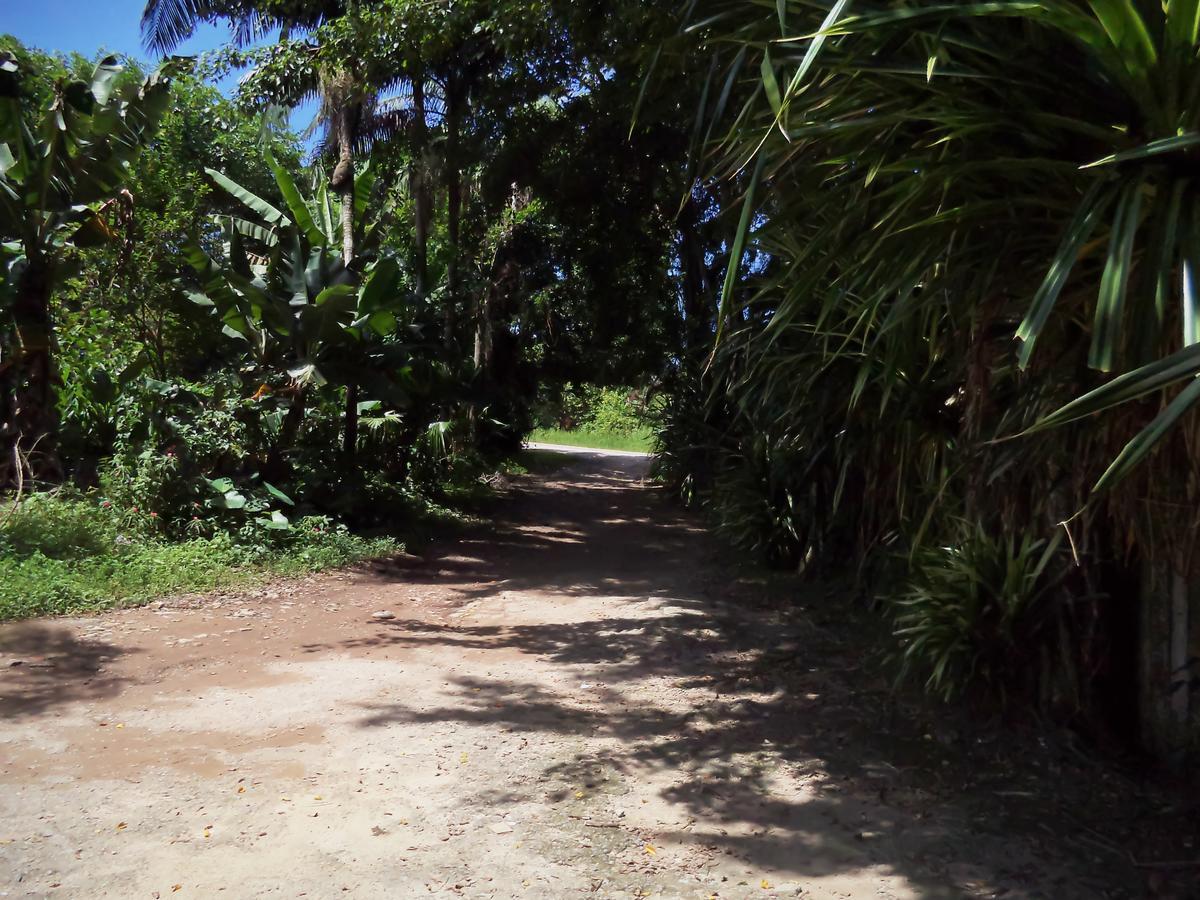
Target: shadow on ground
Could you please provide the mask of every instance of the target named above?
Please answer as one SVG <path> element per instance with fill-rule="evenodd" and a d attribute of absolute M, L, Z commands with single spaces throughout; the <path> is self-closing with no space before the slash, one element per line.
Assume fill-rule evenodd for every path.
<path fill-rule="evenodd" d="M 125 679 L 105 671 L 105 666 L 125 653 L 123 649 L 101 641 L 79 638 L 66 629 L 43 623 L 29 622 L 5 626 L 0 633 L 0 712 L 0 719 L 11 719 L 41 715 L 59 706 L 77 701 L 90 701 L 113 696 L 120 692 Z"/>
<path fill-rule="evenodd" d="M 628 604 L 629 614 L 562 623 L 485 626 L 416 620 L 392 621 L 374 638 L 308 647 L 310 651 L 380 647 L 430 647 L 526 654 L 571 667 L 591 684 L 577 694 L 516 681 L 459 679 L 440 708 L 418 710 L 401 702 L 364 709 L 363 727 L 448 722 L 501 725 L 514 731 L 602 737 L 604 753 L 558 761 L 524 797 L 494 795 L 492 803 L 554 796 L 568 785 L 650 768 L 674 773 L 664 797 L 714 829 L 673 835 L 800 878 L 881 866 L 904 875 L 922 896 L 976 894 L 989 884 L 1010 896 L 1081 897 L 1142 896 L 1146 884 L 1126 850 L 1154 812 L 1148 803 L 1130 804 L 1141 788 L 1115 771 L 1061 745 L 976 730 L 951 716 L 898 700 L 875 666 L 867 663 L 869 637 L 846 628 L 826 628 L 823 618 L 848 619 L 838 597 L 814 596 L 782 613 L 764 588 L 711 564 L 716 551 L 694 522 L 642 485 L 631 463 L 606 471 L 594 464 L 575 474 L 525 485 L 502 524 L 472 534 L 435 556 L 415 580 L 446 584 L 467 603 L 518 591 L 615 598 Z M 626 686 L 654 679 L 669 683 L 676 702 L 627 702 Z M 781 782 L 803 783 L 803 795 L 779 790 Z"/>

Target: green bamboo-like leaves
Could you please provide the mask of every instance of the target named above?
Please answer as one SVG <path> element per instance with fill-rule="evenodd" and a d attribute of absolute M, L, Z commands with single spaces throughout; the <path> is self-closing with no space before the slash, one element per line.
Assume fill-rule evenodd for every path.
<path fill-rule="evenodd" d="M 781 90 L 775 75 L 774 69 L 768 49 L 764 49 L 763 57 L 760 67 L 762 79 L 768 101 L 777 117 L 782 115 L 783 109 L 783 100 Z"/>
<path fill-rule="evenodd" d="M 1086 169 L 1143 159 L 1158 155 L 1186 150 L 1196 146 L 1200 146 L 1200 133 L 1191 132 L 1172 137 L 1155 140 L 1136 148 L 1115 153 L 1081 167 Z"/>
<path fill-rule="evenodd" d="M 1137 77 L 1143 77 L 1157 65 L 1158 55 L 1154 42 L 1144 21 L 1131 0 L 1090 0 L 1089 4 L 1108 36 L 1110 41 L 1130 72 Z"/>
<path fill-rule="evenodd" d="M 1200 344 L 1187 347 L 1164 358 L 1117 377 L 1106 384 L 1078 398 L 1038 422 L 1026 432 L 1030 434 L 1067 424 L 1104 411 L 1167 387 L 1180 381 L 1200 374 Z"/>
<path fill-rule="evenodd" d="M 1097 181 L 1083 198 L 1042 283 L 1034 297 L 1030 310 L 1016 332 L 1016 337 L 1023 342 L 1018 358 L 1022 368 L 1028 366 L 1035 346 L 1078 259 L 1080 251 L 1095 231 L 1113 198 L 1113 192 Z"/>
<path fill-rule="evenodd" d="M 732 241 L 729 261 L 720 299 L 717 330 L 713 347 L 719 346 L 730 314 L 730 306 L 740 270 L 751 223 L 755 212 L 756 193 L 766 164 L 766 154 L 760 154 L 755 163 L 742 203 L 741 215 Z"/>
<path fill-rule="evenodd" d="M 1107 372 L 1113 368 L 1117 354 L 1120 329 L 1132 264 L 1132 256 L 1139 227 L 1143 181 L 1137 179 L 1126 186 L 1117 202 L 1106 264 L 1101 280 L 1096 307 L 1091 350 L 1089 356 L 1089 365 L 1096 369 Z"/>
<path fill-rule="evenodd" d="M 818 30 L 813 36 L 799 65 L 788 86 L 788 95 L 792 94 L 802 86 L 816 63 L 829 36 L 841 20 L 848 15 L 852 0 L 836 0 L 822 21 Z"/>
<path fill-rule="evenodd" d="M 911 524 L 928 513 L 907 489 L 923 479 L 961 480 L 966 446 L 1016 432 L 1034 434 L 1084 419 L 1108 440 L 1110 409 L 1141 397 L 1154 418 L 1096 483 L 1104 491 L 1146 460 L 1195 400 L 1200 355 L 1187 346 L 1200 338 L 1200 255 L 1193 171 L 1200 151 L 1200 0 L 1005 0 L 869 4 L 699 0 L 685 33 L 700 36 L 701 115 L 710 117 L 694 158 L 711 160 L 714 179 L 739 178 L 741 216 L 731 238 L 709 368 L 713 394 L 734 408 L 732 434 L 786 431 L 786 439 L 809 443 L 799 457 L 830 453 L 829 496 L 842 500 L 846 485 L 878 478 Z M 870 417 L 896 458 L 866 466 L 872 447 L 853 446 L 851 423 Z M 748 282 L 744 258 L 750 230 L 768 265 L 754 276 L 755 294 L 744 311 L 733 303 Z M 997 449 L 996 480 L 1022 471 L 1023 460 Z M 1087 366 L 1118 376 L 1082 397 Z M 1085 435 L 1020 443 L 1032 456 Z M 1002 344 L 1017 318 L 1019 346 L 1011 357 Z"/>
<path fill-rule="evenodd" d="M 1193 50 L 1200 34 L 1200 0 L 1170 0 L 1166 5 L 1166 37 L 1171 45 L 1188 50 Z"/>
<path fill-rule="evenodd" d="M 1163 410 L 1158 416 L 1125 446 L 1092 490 L 1098 493 L 1114 486 L 1125 477 L 1148 456 L 1153 449 L 1178 422 L 1181 417 L 1200 401 L 1200 379 L 1193 379 Z"/>

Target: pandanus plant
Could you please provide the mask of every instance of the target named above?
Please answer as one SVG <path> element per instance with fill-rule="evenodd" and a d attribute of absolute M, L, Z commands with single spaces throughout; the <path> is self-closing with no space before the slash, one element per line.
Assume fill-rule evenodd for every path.
<path fill-rule="evenodd" d="M 707 419 L 729 426 L 741 445 L 719 456 L 724 466 L 755 472 L 752 439 L 762 435 L 800 461 L 782 503 L 758 493 L 803 541 L 797 556 L 848 546 L 854 559 L 881 558 L 881 546 L 916 550 L 955 538 L 955 519 L 983 523 L 989 533 L 1044 536 L 1083 507 L 1089 512 L 1070 526 L 1083 565 L 1074 576 L 1100 582 L 1113 560 L 1170 557 L 1178 573 L 1196 572 L 1195 510 L 1200 478 L 1194 455 L 1200 396 L 1196 272 L 1200 257 L 1196 155 L 1200 150 L 1200 4 L 1193 0 L 995 0 L 988 2 L 812 0 L 697 0 L 679 40 L 684 53 L 712 58 L 694 129 L 700 172 L 740 192 L 745 201 L 728 213 L 730 255 L 716 352 L 709 352 Z M 1093 630 L 1081 625 L 1075 633 L 1082 645 Z"/>
<path fill-rule="evenodd" d="M 325 179 L 318 180 L 311 198 L 302 193 L 289 173 L 269 153 L 267 159 L 287 208 L 282 210 L 216 171 L 206 170 L 215 183 L 244 205 L 249 215 L 219 217 L 221 254 L 212 255 L 198 239 L 185 251 L 192 271 L 185 288 L 191 301 L 212 311 L 226 335 L 242 343 L 263 371 L 287 373 L 289 404 L 281 424 L 278 450 L 280 454 L 293 444 L 304 417 L 309 389 L 329 382 L 344 386 L 347 394 L 344 447 L 347 460 L 352 459 L 357 441 L 358 384 L 378 380 L 380 341 L 397 333 L 404 297 L 400 267 L 395 257 L 379 253 L 375 220 L 367 221 L 367 202 L 375 179 L 368 168 L 355 177 L 355 217 L 350 223 L 358 235 L 357 254 L 348 266 L 341 253 L 345 218 Z"/>
<path fill-rule="evenodd" d="M 771 208 L 788 227 L 762 229 L 771 248 L 802 263 L 782 298 L 778 327 L 804 317 L 811 296 L 826 293 L 817 321 L 831 324 L 843 310 L 855 331 L 884 322 L 871 344 L 886 348 L 889 329 L 943 299 L 942 288 L 957 280 L 959 308 L 1025 295 L 1016 362 L 1023 369 L 1035 364 L 1035 347 L 1060 348 L 1064 321 L 1088 325 L 1088 367 L 1120 376 L 1037 421 L 1031 433 L 1084 418 L 1182 382 L 1186 386 L 1124 448 L 1094 486 L 1103 491 L 1130 473 L 1200 398 L 1200 303 L 1196 285 L 1200 254 L 1199 186 L 1194 163 L 1200 148 L 1200 2 L 1193 0 L 996 0 L 974 3 L 914 2 L 885 7 L 848 0 L 824 3 L 782 0 L 777 4 L 700 3 L 690 23 L 717 56 L 701 113 L 714 119 L 708 132 L 725 150 L 722 172 L 744 171 L 748 185 L 746 211 L 732 241 L 739 257 L 756 207 Z M 764 177 L 780 185 L 797 177 L 800 165 L 812 170 L 791 183 L 819 188 L 821 193 L 761 196 Z M 736 86 L 749 77 L 759 84 L 739 109 Z M 724 288 L 727 305 L 738 275 L 736 258 Z M 994 235 L 997 223 L 1021 233 Z"/>

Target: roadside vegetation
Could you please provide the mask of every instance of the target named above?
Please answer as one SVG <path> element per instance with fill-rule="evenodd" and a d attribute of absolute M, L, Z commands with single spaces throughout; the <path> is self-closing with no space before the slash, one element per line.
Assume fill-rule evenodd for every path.
<path fill-rule="evenodd" d="M 293 37 L 250 49 L 237 42 L 207 60 L 170 60 L 156 70 L 135 60 L 53 55 L 0 37 L 0 490 L 0 619 L 89 610 L 337 566 L 399 551 L 485 508 L 494 471 L 524 471 L 519 449 L 532 424 L 540 386 L 589 379 L 649 378 L 669 347 L 668 281 L 646 264 L 614 273 L 602 248 L 621 247 L 631 260 L 656 259 L 671 239 L 667 220 L 632 227 L 655 200 L 641 188 L 650 171 L 625 166 L 623 149 L 599 133 L 574 131 L 579 120 L 607 121 L 610 132 L 628 126 L 633 101 L 584 70 L 611 52 L 603 42 L 570 47 L 565 36 L 587 28 L 571 11 L 546 8 L 561 28 L 547 35 L 518 9 L 390 5 L 388 11 L 312 17 L 298 8 L 280 18 Z M 151 2 L 143 26 L 148 45 L 165 52 L 208 13 Z M 611 293 L 652 301 L 624 307 L 637 335 L 600 355 L 595 302 Z M 289 132 L 277 109 L 309 95 L 322 101 L 312 141 Z M 207 80 L 231 65 L 249 71 L 238 97 L 224 98 Z M 380 43 L 379 35 L 402 29 L 424 36 L 417 46 Z M 608 232 L 585 225 L 579 209 L 607 208 Z M 588 155 L 595 181 L 575 178 L 576 159 Z M 551 67 L 529 76 L 521 60 L 552 59 Z M 499 81 L 487 74 L 504 60 L 517 64 Z"/>
<path fill-rule="evenodd" d="M 165 596 L 254 584 L 271 576 L 295 575 L 338 567 L 401 550 L 393 539 L 358 537 L 325 517 L 304 517 L 272 539 L 242 540 L 227 532 L 165 541 L 121 515 L 83 499 L 71 500 L 41 493 L 24 502 L 0 532 L 0 619 L 92 611 L 146 601 Z"/>
<path fill-rule="evenodd" d="M 681 223 L 683 306 L 694 310 L 686 354 L 668 379 L 657 469 L 680 498 L 703 509 L 742 552 L 813 578 L 848 577 L 892 632 L 884 651 L 902 677 L 933 695 L 1019 715 L 1032 711 L 1119 744 L 1137 733 L 1140 746 L 1179 765 L 1200 747 L 1200 707 L 1185 699 L 1200 687 L 1196 572 L 1197 402 L 1200 392 L 1195 280 L 1198 227 L 1192 161 L 1200 136 L 1197 2 L 800 3 L 760 4 L 701 0 L 656 58 L 643 120 L 685 80 L 695 84 L 694 181 Z"/>
<path fill-rule="evenodd" d="M 600 387 L 595 385 L 566 383 L 554 389 L 546 388 L 533 410 L 535 426 L 528 437 L 530 441 L 598 449 L 620 450 L 649 453 L 654 449 L 655 425 L 659 409 L 648 390 L 628 387 Z"/>
<path fill-rule="evenodd" d="M 628 451 L 646 453 L 653 452 L 654 436 L 649 428 L 627 433 L 610 432 L 583 428 L 570 430 L 550 429 L 534 429 L 529 436 L 529 441 L 595 449 Z"/>

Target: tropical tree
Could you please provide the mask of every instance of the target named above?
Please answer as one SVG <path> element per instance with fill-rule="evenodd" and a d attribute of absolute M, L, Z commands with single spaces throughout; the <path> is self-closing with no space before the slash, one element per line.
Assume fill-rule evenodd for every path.
<path fill-rule="evenodd" d="M 58 427 L 55 390 L 54 330 L 50 301 L 55 290 L 73 270 L 68 248 L 119 239 L 124 222 L 128 222 L 134 198 L 121 190 L 130 174 L 129 165 L 147 143 L 170 98 L 165 75 L 156 72 L 142 83 L 121 84 L 121 67 L 113 56 L 101 60 L 88 81 L 61 73 L 35 110 L 29 102 L 27 61 L 8 51 L 0 53 L 0 263 L 0 309 L 4 316 L 4 351 L 0 364 L 0 427 L 4 456 L 4 484 L 21 477 L 23 453 L 27 455 L 37 477 L 54 478 L 61 474 L 55 450 Z"/>
<path fill-rule="evenodd" d="M 189 297 L 217 317 L 225 334 L 243 344 L 264 373 L 287 377 L 282 392 L 290 398 L 282 418 L 274 465 L 277 469 L 282 453 L 292 446 L 303 421 L 309 389 L 330 382 L 347 385 L 378 381 L 383 366 L 368 353 L 373 342 L 396 333 L 403 296 L 400 267 L 392 256 L 375 253 L 379 219 L 366 215 L 374 178 L 368 169 L 356 179 L 355 218 L 347 225 L 326 178 L 318 178 L 313 196 L 305 197 L 285 168 L 269 155 L 267 159 L 288 209 L 284 211 L 217 172 L 207 172 L 217 185 L 244 204 L 251 217 L 220 217 L 223 241 L 219 258 L 208 252 L 199 240 L 186 251 L 191 271 Z M 356 445 L 358 400 L 345 419 L 343 453 L 351 460 Z M 356 228 L 360 235 L 359 254 L 348 264 L 341 255 L 345 227 Z"/>
<path fill-rule="evenodd" d="M 236 47 L 243 48 L 275 32 L 279 38 L 253 57 L 254 67 L 245 82 L 244 94 L 260 101 L 292 106 L 312 97 L 320 100 L 318 123 L 324 131 L 323 146 L 336 161 L 329 182 L 341 201 L 343 257 L 348 264 L 354 255 L 354 155 L 368 150 L 373 142 L 396 134 L 408 119 L 394 100 L 384 99 L 383 92 L 404 80 L 396 76 L 395 55 L 387 57 L 385 67 L 377 50 L 379 36 L 370 30 L 371 21 L 359 15 L 362 5 L 351 0 L 318 3 L 274 2 L 170 0 L 148 0 L 143 13 L 142 30 L 148 48 L 167 54 L 190 36 L 201 22 L 229 21 Z"/>

